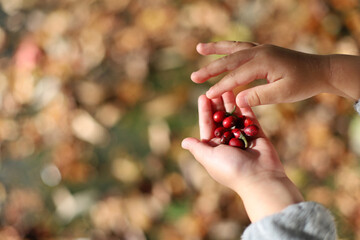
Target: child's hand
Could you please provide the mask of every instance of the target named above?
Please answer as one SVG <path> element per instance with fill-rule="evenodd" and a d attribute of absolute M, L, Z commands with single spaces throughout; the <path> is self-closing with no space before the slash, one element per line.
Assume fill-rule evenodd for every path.
<path fill-rule="evenodd" d="M 212 98 L 219 97 L 222 93 L 232 90 L 235 86 L 243 85 L 258 79 L 266 79 L 269 84 L 261 85 L 243 91 L 238 94 L 236 101 L 238 106 L 242 107 L 287 102 L 293 102 L 305 99 L 324 92 L 332 93 L 357 100 L 360 98 L 360 57 L 341 55 L 321 55 L 307 54 L 271 45 L 259 45 L 255 43 L 222 41 L 213 43 L 201 44 L 197 45 L 197 50 L 201 55 L 220 54 L 225 54 L 226 56 L 214 61 L 207 66 L 202 68 L 191 75 L 191 79 L 197 83 L 202 83 L 213 77 L 225 72 L 229 72 L 225 77 L 212 87 L 209 90 L 206 94 L 208 98 Z"/>
<path fill-rule="evenodd" d="M 246 209 L 251 220 L 255 221 L 266 216 L 280 211 L 289 205 L 303 200 L 301 195 L 291 181 L 287 178 L 282 165 L 273 146 L 265 136 L 261 129 L 261 127 L 256 139 L 252 141 L 252 145 L 249 149 L 244 150 L 226 145 L 219 144 L 219 139 L 214 139 L 213 133 L 215 126 L 212 120 L 212 116 L 215 111 L 222 110 L 231 111 L 235 104 L 235 98 L 233 92 L 226 92 L 221 97 L 210 100 L 204 95 L 200 96 L 198 100 L 200 133 L 201 141 L 194 138 L 185 138 L 182 143 L 183 148 L 189 150 L 215 180 L 237 192 L 242 198 Z M 250 108 L 244 108 L 240 109 L 236 109 L 237 112 L 241 111 L 242 114 L 253 119 L 254 123 L 259 126 L 254 114 Z"/>

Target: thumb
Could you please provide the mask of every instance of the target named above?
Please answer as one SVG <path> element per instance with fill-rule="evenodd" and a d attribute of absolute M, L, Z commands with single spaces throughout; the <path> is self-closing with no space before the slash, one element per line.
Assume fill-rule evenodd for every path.
<path fill-rule="evenodd" d="M 211 152 L 213 148 L 210 145 L 195 138 L 186 138 L 181 142 L 182 148 L 183 148 L 190 151 L 191 153 L 196 159 L 198 161 L 202 164 L 204 165 L 206 158 Z"/>
<path fill-rule="evenodd" d="M 236 102 L 239 107 L 252 107 L 260 105 L 273 104 L 285 102 L 288 102 L 286 96 L 288 92 L 284 87 L 284 82 L 280 80 L 275 82 L 257 86 L 240 92 L 236 98 Z"/>

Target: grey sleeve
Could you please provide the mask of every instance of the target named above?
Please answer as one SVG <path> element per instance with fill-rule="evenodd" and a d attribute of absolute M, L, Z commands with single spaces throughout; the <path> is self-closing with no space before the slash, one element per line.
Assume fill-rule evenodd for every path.
<path fill-rule="evenodd" d="M 320 204 L 313 202 L 303 202 L 301 203 L 295 204 L 288 207 L 281 212 L 264 218 L 250 225 L 244 232 L 242 236 L 242 240 L 286 240 L 335 240 L 337 235 L 336 232 L 335 222 L 330 212 Z"/>
<path fill-rule="evenodd" d="M 356 103 L 354 105 L 354 109 L 358 112 L 356 113 L 360 114 L 360 100 L 356 101 Z"/>

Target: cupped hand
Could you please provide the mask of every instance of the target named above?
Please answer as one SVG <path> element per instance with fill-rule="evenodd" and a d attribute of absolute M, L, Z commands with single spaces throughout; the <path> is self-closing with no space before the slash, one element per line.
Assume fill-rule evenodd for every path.
<path fill-rule="evenodd" d="M 194 138 L 187 138 L 183 140 L 182 147 L 190 151 L 197 161 L 201 163 L 213 179 L 237 192 L 242 198 L 250 218 L 253 221 L 281 210 L 292 203 L 302 201 L 302 197 L 296 188 L 287 177 L 283 167 L 273 146 L 269 140 L 264 134 L 254 114 L 250 108 L 236 108 L 236 112 L 252 119 L 255 124 L 260 128 L 257 137 L 252 142 L 251 146 L 245 150 L 227 145 L 221 144 L 218 138 L 214 138 L 213 134 L 215 127 L 212 116 L 215 111 L 222 110 L 231 111 L 235 105 L 235 95 L 231 92 L 226 92 L 220 97 L 210 99 L 203 95 L 199 97 L 198 102 L 200 136 L 201 140 Z"/>
<path fill-rule="evenodd" d="M 237 86 L 244 85 L 258 79 L 266 79 L 269 84 L 260 85 L 243 91 L 238 94 L 236 100 L 237 104 L 241 107 L 278 103 L 291 102 L 299 101 L 313 96 L 319 93 L 324 92 L 342 94 L 328 82 L 330 78 L 331 73 L 329 56 L 308 54 L 303 53 L 271 45 L 260 45 L 256 43 L 227 41 L 207 43 L 201 43 L 197 45 L 197 50 L 201 55 L 220 54 L 224 54 L 225 56 L 212 62 L 208 65 L 191 74 L 191 79 L 197 83 L 202 83 L 213 77 L 225 72 L 229 73 L 206 92 L 207 98 L 213 98 L 221 96 L 224 92 L 232 90 Z"/>
<path fill-rule="evenodd" d="M 236 189 L 235 183 L 239 181 L 246 181 L 253 177 L 257 177 L 258 174 L 269 175 L 274 174 L 279 176 L 284 175 L 284 170 L 275 150 L 260 128 L 257 136 L 250 147 L 245 150 L 227 145 L 220 144 L 220 139 L 215 137 L 213 133 L 216 127 L 212 119 L 213 113 L 220 110 L 224 110 L 229 112 L 235 107 L 235 98 L 232 92 L 226 92 L 221 97 L 213 99 L 208 99 L 205 95 L 199 96 L 198 102 L 200 136 L 201 140 L 193 138 L 188 138 L 184 139 L 182 146 L 191 152 L 195 157 L 207 170 L 212 177 L 220 183 L 233 189 Z M 258 127 L 259 125 L 254 114 L 250 108 L 236 108 L 235 112 L 251 118 Z"/>

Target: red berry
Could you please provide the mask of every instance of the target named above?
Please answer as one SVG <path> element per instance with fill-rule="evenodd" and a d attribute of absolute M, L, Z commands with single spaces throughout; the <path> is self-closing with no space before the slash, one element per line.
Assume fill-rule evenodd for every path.
<path fill-rule="evenodd" d="M 231 131 L 228 131 L 224 133 L 221 138 L 220 141 L 222 144 L 228 144 L 230 140 L 230 139 L 234 137 Z"/>
<path fill-rule="evenodd" d="M 239 138 L 241 135 L 241 131 L 237 128 L 233 129 L 232 128 L 232 132 L 235 138 Z"/>
<path fill-rule="evenodd" d="M 244 133 L 248 136 L 252 137 L 258 134 L 259 128 L 255 125 L 250 125 L 244 128 Z"/>
<path fill-rule="evenodd" d="M 243 127 L 244 129 L 244 124 L 245 118 L 244 116 L 238 116 L 236 122 L 236 128 L 242 129 Z"/>
<path fill-rule="evenodd" d="M 214 134 L 216 137 L 221 137 L 226 131 L 227 130 L 223 127 L 219 127 L 215 129 Z"/>
<path fill-rule="evenodd" d="M 246 127 L 254 124 L 252 120 L 251 119 L 246 117 L 244 121 L 244 127 Z"/>
<path fill-rule="evenodd" d="M 228 116 L 230 117 L 227 117 L 223 120 L 222 125 L 226 128 L 231 128 L 236 125 L 237 118 L 233 116 Z"/>
<path fill-rule="evenodd" d="M 229 145 L 232 146 L 238 147 L 244 149 L 245 149 L 245 145 L 243 141 L 240 139 L 236 138 L 232 138 L 231 140 L 230 138 Z"/>
<path fill-rule="evenodd" d="M 222 122 L 226 117 L 227 115 L 228 114 L 224 111 L 218 111 L 214 113 L 213 116 L 213 120 L 218 123 Z"/>

